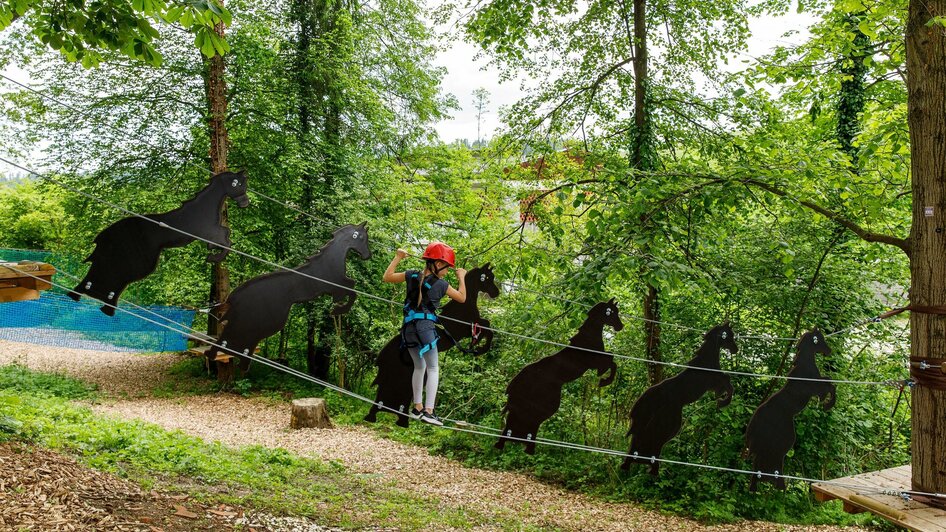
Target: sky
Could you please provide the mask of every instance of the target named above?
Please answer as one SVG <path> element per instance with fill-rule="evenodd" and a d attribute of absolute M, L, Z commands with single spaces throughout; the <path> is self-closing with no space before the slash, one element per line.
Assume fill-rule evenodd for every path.
<path fill-rule="evenodd" d="M 475 59 L 477 48 L 472 44 L 455 41 L 449 49 L 441 52 L 435 60 L 435 64 L 446 68 L 447 72 L 442 85 L 444 92 L 452 94 L 456 97 L 462 109 L 454 111 L 452 119 L 441 121 L 435 127 L 442 141 L 449 142 L 464 138 L 472 141 L 476 139 L 477 122 L 472 93 L 474 89 L 482 87 L 490 93 L 490 103 L 482 120 L 481 135 L 486 140 L 499 126 L 499 109 L 514 103 L 524 95 L 520 88 L 520 80 L 513 80 L 501 83 L 498 70 L 489 67 L 487 58 Z M 746 50 L 747 57 L 760 57 L 777 45 L 802 43 L 808 36 L 807 27 L 816 20 L 808 14 L 798 14 L 793 11 L 784 16 L 757 18 L 750 21 L 751 35 Z M 798 32 L 787 38 L 782 36 L 791 29 Z"/>
<path fill-rule="evenodd" d="M 502 107 L 511 105 L 524 95 L 520 87 L 520 79 L 500 82 L 499 70 L 489 67 L 487 58 L 477 59 L 477 48 L 472 44 L 459 40 L 454 40 L 449 48 L 440 52 L 435 60 L 435 65 L 445 67 L 446 71 L 442 86 L 444 92 L 455 95 L 461 108 L 452 112 L 452 117 L 434 125 L 442 141 L 451 142 L 460 139 L 475 140 L 477 135 L 477 122 L 472 93 L 474 89 L 482 87 L 490 93 L 489 103 L 482 119 L 481 136 L 486 140 L 500 127 L 499 112 Z M 773 47 L 779 44 L 800 43 L 807 37 L 806 27 L 815 21 L 810 15 L 791 12 L 785 16 L 758 18 L 750 21 L 751 37 L 745 52 L 748 57 L 757 57 L 765 54 Z M 19 69 L 9 67 L 2 70 L 3 74 L 22 82 L 29 82 L 27 76 Z M 21 173 L 0 162 L 0 175 Z M 788 38 L 782 35 L 791 30 L 798 32 Z M 0 91 L 9 89 L 0 81 Z"/>

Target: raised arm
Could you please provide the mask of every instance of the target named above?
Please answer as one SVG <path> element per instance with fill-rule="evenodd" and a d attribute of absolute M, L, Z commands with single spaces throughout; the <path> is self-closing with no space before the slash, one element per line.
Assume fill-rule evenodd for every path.
<path fill-rule="evenodd" d="M 387 268 L 383 275 L 383 281 L 390 283 L 399 283 L 405 281 L 405 272 L 394 272 L 397 266 L 408 254 L 404 249 L 397 249 L 395 256 Z"/>
<path fill-rule="evenodd" d="M 455 289 L 451 286 L 448 286 L 446 293 L 451 299 L 459 303 L 464 303 L 466 300 L 467 290 L 466 292 L 465 278 L 467 271 L 462 268 L 457 268 L 456 272 L 457 274 L 459 285 L 459 289 Z"/>

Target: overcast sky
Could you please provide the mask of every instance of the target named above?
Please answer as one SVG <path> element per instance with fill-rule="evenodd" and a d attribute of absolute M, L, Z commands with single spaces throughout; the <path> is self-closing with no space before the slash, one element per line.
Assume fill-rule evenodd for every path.
<path fill-rule="evenodd" d="M 435 61 L 436 65 L 446 67 L 448 71 L 443 83 L 443 90 L 454 95 L 463 109 L 452 112 L 454 118 L 437 123 L 436 129 L 442 140 L 448 142 L 461 139 L 475 140 L 477 129 L 476 113 L 473 102 L 472 91 L 483 86 L 490 94 L 490 101 L 487 112 L 482 119 L 481 136 L 487 140 L 499 126 L 499 108 L 515 103 L 523 94 L 518 80 L 500 83 L 498 71 L 488 67 L 486 59 L 475 60 L 477 47 L 465 42 L 454 42 L 450 49 L 440 53 Z M 751 37 L 746 50 L 747 56 L 756 57 L 764 55 L 776 45 L 803 42 L 808 35 L 807 28 L 815 20 L 809 15 L 792 12 L 782 17 L 770 17 L 754 19 L 750 22 Z M 782 36 L 790 30 L 797 30 L 796 34 L 787 38 Z"/>

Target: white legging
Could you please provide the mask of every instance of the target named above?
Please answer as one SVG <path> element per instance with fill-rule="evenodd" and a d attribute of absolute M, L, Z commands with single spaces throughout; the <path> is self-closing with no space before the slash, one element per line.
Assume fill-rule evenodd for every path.
<path fill-rule="evenodd" d="M 415 347 L 407 348 L 410 354 L 414 365 L 414 369 L 412 377 L 413 403 L 418 404 L 422 402 L 422 394 L 424 386 L 424 378 L 425 372 L 427 377 L 426 390 L 426 400 L 423 405 L 427 409 L 433 410 L 435 403 L 437 391 L 439 383 L 439 373 L 438 352 L 435 345 L 425 353 L 423 357 L 418 356 L 419 348 Z"/>

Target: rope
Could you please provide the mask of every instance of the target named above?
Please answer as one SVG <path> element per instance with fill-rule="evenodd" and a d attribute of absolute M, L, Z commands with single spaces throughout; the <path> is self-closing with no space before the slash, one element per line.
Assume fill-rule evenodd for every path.
<path fill-rule="evenodd" d="M 71 186 L 48 176 L 44 176 L 30 169 L 0 157 L 0 161 L 52 182 L 66 189 L 109 206 L 124 213 L 150 222 L 161 227 L 169 229 L 194 239 L 296 275 L 327 284 L 368 298 L 399 306 L 400 302 L 392 300 L 295 270 L 239 250 L 209 240 L 129 210 L 111 202 Z M 507 331 L 493 327 L 481 327 L 485 330 L 525 340 L 602 355 L 645 363 L 687 369 L 760 378 L 773 378 L 777 379 L 864 385 L 896 386 L 898 381 L 864 381 L 806 378 L 699 367 L 665 361 L 657 361 L 576 346 Z M 472 323 L 446 316 L 440 318 L 472 327 Z"/>
<path fill-rule="evenodd" d="M 559 448 L 589 452 L 625 458 L 692 467 L 716 471 L 750 475 L 754 475 L 758 478 L 777 478 L 842 487 L 865 494 L 883 494 L 907 498 L 911 496 L 944 497 L 944 494 L 904 490 L 892 490 L 879 488 L 862 491 L 867 486 L 789 475 L 747 470 L 654 457 L 642 457 L 620 451 L 543 438 L 529 439 L 500 435 L 507 440 L 525 443 L 535 443 Z M 324 387 L 363 402 L 375 405 L 378 409 L 397 414 L 403 413 L 381 404 L 377 404 L 369 398 L 319 379 L 295 369 L 254 354 L 239 353 L 226 346 L 208 341 L 207 343 L 237 356 L 248 358 L 266 366 Z M 493 437 L 497 436 L 496 429 L 466 422 L 446 419 L 455 426 L 443 425 L 443 429 L 464 433 Z M 154 321 L 113 304 L 104 303 L 106 306 L 175 332 L 187 335 L 184 331 L 198 332 L 184 324 L 177 324 L 181 329 Z M 56 283 L 48 282 L 56 287 L 67 290 L 69 288 Z M 43 280 L 29 273 L 16 271 L 39 280 Z M 471 426 L 487 430 L 475 430 L 464 427 Z M 11 266 L 1 266 L 13 270 Z"/>

